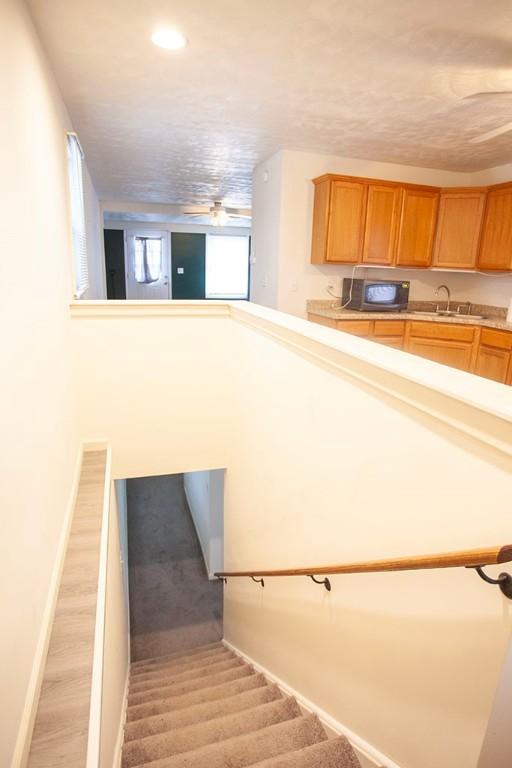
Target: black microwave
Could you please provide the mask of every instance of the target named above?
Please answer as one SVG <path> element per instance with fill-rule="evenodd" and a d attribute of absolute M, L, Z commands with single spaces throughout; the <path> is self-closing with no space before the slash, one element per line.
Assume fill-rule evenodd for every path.
<path fill-rule="evenodd" d="M 347 308 L 362 311 L 395 311 L 406 310 L 408 305 L 410 281 L 393 281 L 360 279 L 344 278 L 342 290 L 342 305 Z"/>

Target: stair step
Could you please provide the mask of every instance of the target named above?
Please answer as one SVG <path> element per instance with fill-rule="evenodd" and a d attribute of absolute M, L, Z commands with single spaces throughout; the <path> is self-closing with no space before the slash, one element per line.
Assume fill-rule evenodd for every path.
<path fill-rule="evenodd" d="M 126 743 L 130 741 L 165 732 L 202 722 L 206 722 L 222 716 L 250 709 L 264 703 L 280 699 L 282 695 L 277 685 L 271 684 L 239 693 L 229 697 L 199 704 L 180 710 L 167 712 L 126 723 L 124 737 Z"/>
<path fill-rule="evenodd" d="M 191 751 L 145 763 L 145 768 L 228 768 L 243 768 L 259 761 L 289 752 L 299 750 L 315 743 L 327 740 L 326 734 L 317 717 L 312 714 L 279 723 L 248 734 L 227 739 L 223 741 L 198 748 Z"/>
<path fill-rule="evenodd" d="M 231 669 L 208 676 L 185 681 L 165 686 L 154 687 L 149 690 L 133 693 L 129 693 L 128 704 L 128 708 L 154 700 L 180 696 L 197 690 L 206 689 L 250 675 L 254 674 L 254 670 L 248 665 L 244 663 Z"/>
<path fill-rule="evenodd" d="M 180 728 L 171 733 L 167 732 L 130 742 L 123 749 L 122 768 L 130 768 L 166 757 L 192 751 L 204 746 L 218 743 L 244 734 L 248 734 L 281 722 L 288 721 L 301 716 L 300 708 L 294 699 L 289 697 L 261 705 L 245 711 L 222 716 L 216 719 Z"/>
<path fill-rule="evenodd" d="M 195 648 L 182 650 L 156 657 L 152 657 L 147 659 L 142 659 L 132 662 L 130 670 L 135 671 L 144 667 L 168 661 L 180 660 L 184 662 L 187 659 L 193 660 L 193 656 L 207 655 L 220 649 L 225 649 L 224 644 L 219 641 L 205 645 L 199 646 Z"/>
<path fill-rule="evenodd" d="M 178 671 L 186 671 L 207 666 L 218 662 L 225 659 L 236 658 L 236 656 L 233 652 L 226 649 L 218 649 L 205 655 L 200 654 L 191 661 L 185 662 L 179 660 L 170 661 L 152 665 L 148 668 L 130 670 L 130 678 L 132 682 L 148 679 L 163 672 L 169 671 L 171 673 Z"/>
<path fill-rule="evenodd" d="M 224 699 L 246 691 L 256 689 L 266 685 L 266 680 L 263 675 L 252 672 L 250 675 L 205 689 L 200 689 L 180 696 L 168 697 L 158 700 L 154 700 L 144 704 L 136 705 L 127 708 L 127 722 L 130 722 L 168 712 L 181 710 L 199 704 Z"/>
<path fill-rule="evenodd" d="M 219 661 L 218 663 L 205 667 L 182 671 L 170 672 L 163 672 L 160 674 L 152 675 L 149 679 L 137 680 L 130 684 L 130 693 L 137 693 L 153 689 L 159 687 L 166 687 L 187 681 L 203 679 L 216 674 L 244 665 L 243 660 L 238 657 L 234 657 L 226 660 Z"/>
<path fill-rule="evenodd" d="M 320 768 L 362 768 L 348 740 L 343 737 L 337 737 L 325 741 L 258 762 L 252 765 L 251 768 Z"/>

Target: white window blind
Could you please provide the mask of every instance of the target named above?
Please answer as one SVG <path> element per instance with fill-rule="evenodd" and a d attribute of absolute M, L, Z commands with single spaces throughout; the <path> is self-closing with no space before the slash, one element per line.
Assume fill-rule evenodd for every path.
<path fill-rule="evenodd" d="M 89 285 L 84 201 L 82 167 L 83 154 L 76 135 L 67 133 L 68 165 L 72 234 L 72 243 L 74 267 L 75 291 L 75 298 L 80 298 L 85 292 Z"/>
<path fill-rule="evenodd" d="M 227 236 L 207 235 L 206 242 L 206 257 L 205 292 L 206 298 L 248 299 L 249 264 L 249 238 L 245 236 Z"/>

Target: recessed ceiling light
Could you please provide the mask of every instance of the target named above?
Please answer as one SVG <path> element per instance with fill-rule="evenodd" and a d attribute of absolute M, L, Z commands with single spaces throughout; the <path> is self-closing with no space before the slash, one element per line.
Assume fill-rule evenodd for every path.
<path fill-rule="evenodd" d="M 158 28 L 152 35 L 151 39 L 154 44 L 160 47 L 171 50 L 176 50 L 184 48 L 187 44 L 187 40 L 182 33 L 175 29 L 169 28 Z"/>

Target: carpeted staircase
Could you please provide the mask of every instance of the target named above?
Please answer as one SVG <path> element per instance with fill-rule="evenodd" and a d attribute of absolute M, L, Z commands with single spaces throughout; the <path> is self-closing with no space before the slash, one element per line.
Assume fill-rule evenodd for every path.
<path fill-rule="evenodd" d="M 257 768 L 361 768 L 348 741 L 344 737 L 329 738 L 317 717 L 313 715 L 303 715 L 295 699 L 283 696 L 276 684 L 268 684 L 267 679 L 219 642 L 132 664 L 122 763 L 122 768 L 145 766 L 152 768 L 241 768 L 248 765 Z"/>

